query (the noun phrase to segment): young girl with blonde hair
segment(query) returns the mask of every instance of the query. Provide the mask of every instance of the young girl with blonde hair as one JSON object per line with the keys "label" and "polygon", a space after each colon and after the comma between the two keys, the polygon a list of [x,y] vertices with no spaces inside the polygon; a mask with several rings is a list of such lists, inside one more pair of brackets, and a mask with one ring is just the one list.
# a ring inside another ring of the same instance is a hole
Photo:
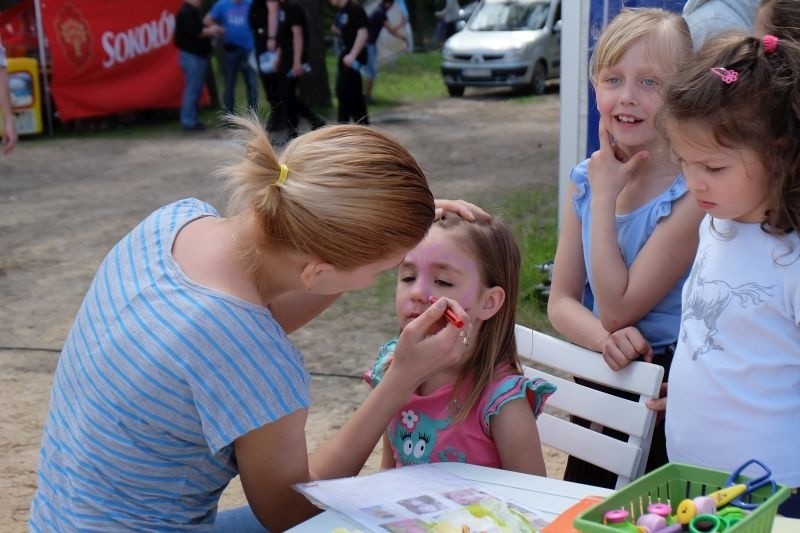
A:
{"label": "young girl with blonde hair", "polygon": [[[399,324],[403,332],[436,299],[457,300],[470,317],[472,333],[462,338],[468,352],[465,360],[429,376],[416,390],[409,400],[394,416],[385,435],[382,462],[384,468],[434,462],[463,462],[546,476],[545,465],[535,419],[555,387],[546,381],[524,377],[517,351],[514,332],[519,285],[520,253],[510,229],[498,219],[487,222],[468,222],[458,217],[448,216],[434,223],[425,239],[405,256],[399,268],[396,297],[396,308]],[[374,388],[381,382],[397,347],[396,339],[383,346],[372,370],[366,377]]]}
{"label": "young girl with blonde hair", "polygon": [[[309,456],[304,431],[310,403],[310,377],[300,352],[287,336],[326,308],[341,292],[366,288],[380,272],[396,267],[407,252],[423,238],[434,218],[435,203],[419,165],[402,146],[376,129],[344,125],[320,129],[294,140],[279,157],[273,150],[260,123],[239,118],[245,155],[230,170],[232,214],[224,219],[211,205],[196,199],[181,200],[156,210],[119,242],[105,258],[90,287],[63,348],[53,382],[52,397],[39,460],[38,487],[32,503],[30,525],[32,531],[205,529],[249,531],[251,527],[284,530],[320,511],[291,488],[294,483],[357,474],[381,436],[391,416],[427,376],[460,361],[466,352],[457,328],[441,319],[448,305],[465,321],[469,318],[457,302],[443,298],[408,326],[398,340],[395,363],[377,388],[336,435]],[[250,507],[217,514],[218,498],[230,480],[238,474]],[[469,204],[443,202],[443,206],[470,216]]]}
{"label": "young girl with blonde hair", "polygon": [[[624,9],[606,27],[597,42],[592,55],[590,71],[600,117],[599,127],[600,149],[571,170],[569,191],[563,213],[548,308],[551,324],[568,340],[600,353],[611,369],[620,370],[636,359],[662,364],[667,371],[679,328],[681,286],[691,263],[697,240],[697,228],[702,214],[688,195],[684,179],[655,126],[663,96],[664,84],[675,74],[682,60],[693,52],[688,30],[681,16],[662,9]],[[564,479],[613,488],[616,475],[570,456]],[[656,425],[647,470],[666,462],[662,424]]]}

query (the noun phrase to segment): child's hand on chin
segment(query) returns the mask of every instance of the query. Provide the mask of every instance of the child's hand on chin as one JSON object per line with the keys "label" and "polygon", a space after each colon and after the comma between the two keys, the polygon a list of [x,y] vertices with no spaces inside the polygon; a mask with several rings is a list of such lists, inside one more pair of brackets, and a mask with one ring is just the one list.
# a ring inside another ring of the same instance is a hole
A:
{"label": "child's hand on chin", "polygon": [[637,171],[643,162],[649,158],[649,151],[640,151],[630,156],[624,152],[620,146],[616,143],[601,121],[598,132],[600,146],[598,150],[591,155],[589,166],[589,180],[594,196],[603,196],[607,195],[611,198],[615,199],[630,179]]}

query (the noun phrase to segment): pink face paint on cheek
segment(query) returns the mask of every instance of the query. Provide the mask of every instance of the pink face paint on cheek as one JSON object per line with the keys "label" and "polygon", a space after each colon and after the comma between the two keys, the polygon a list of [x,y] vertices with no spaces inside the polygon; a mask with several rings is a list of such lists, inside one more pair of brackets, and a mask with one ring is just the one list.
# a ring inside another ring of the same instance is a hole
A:
{"label": "pink face paint on cheek", "polygon": [[480,292],[480,276],[474,261],[449,241],[444,243],[430,243],[424,250],[420,250],[416,258],[419,262],[418,265],[430,272],[434,264],[450,264],[461,272],[460,280],[456,289],[449,289],[448,297],[455,299],[462,304],[471,302]]}
{"label": "pink face paint on cheek", "polygon": [[[462,321],[448,305],[445,311],[445,316],[448,321],[458,328],[462,328],[464,324],[463,319]],[[434,303],[439,299],[434,296],[430,296],[429,299],[432,305]]]}

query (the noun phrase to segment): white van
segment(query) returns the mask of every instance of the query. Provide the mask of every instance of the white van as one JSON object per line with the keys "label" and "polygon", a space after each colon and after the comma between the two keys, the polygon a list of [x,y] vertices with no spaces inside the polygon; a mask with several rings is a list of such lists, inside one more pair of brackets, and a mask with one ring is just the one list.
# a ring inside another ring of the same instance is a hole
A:
{"label": "white van", "polygon": [[546,80],[558,78],[560,73],[561,0],[482,0],[470,17],[465,28],[449,38],[444,44],[441,71],[450,96],[462,96],[467,86],[481,87],[504,86],[527,89],[536,94],[543,94]]}

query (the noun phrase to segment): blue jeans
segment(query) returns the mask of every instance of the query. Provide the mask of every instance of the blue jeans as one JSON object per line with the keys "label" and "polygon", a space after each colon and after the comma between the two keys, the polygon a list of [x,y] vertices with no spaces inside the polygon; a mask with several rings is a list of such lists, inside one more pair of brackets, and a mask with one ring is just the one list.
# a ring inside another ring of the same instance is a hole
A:
{"label": "blue jeans", "polygon": [[362,73],[364,77],[370,80],[374,80],[377,75],[377,57],[378,53],[376,44],[369,44],[369,42],[366,46],[367,52],[367,60],[366,64],[362,70]]}
{"label": "blue jeans", "polygon": [[241,70],[246,86],[248,108],[257,109],[258,105],[258,94],[256,76],[256,72],[252,69],[248,63],[248,59],[249,51],[226,43],[223,58],[224,91],[223,100],[224,109],[226,113],[234,113],[236,77]]}
{"label": "blue jeans", "polygon": [[248,505],[225,510],[218,513],[211,533],[269,533],[257,519]]}
{"label": "blue jeans", "polygon": [[180,120],[182,127],[192,127],[198,124],[198,114],[199,100],[201,96],[208,65],[208,58],[181,50],[179,50],[179,63],[183,72],[184,80],[184,87],[180,112]]}

